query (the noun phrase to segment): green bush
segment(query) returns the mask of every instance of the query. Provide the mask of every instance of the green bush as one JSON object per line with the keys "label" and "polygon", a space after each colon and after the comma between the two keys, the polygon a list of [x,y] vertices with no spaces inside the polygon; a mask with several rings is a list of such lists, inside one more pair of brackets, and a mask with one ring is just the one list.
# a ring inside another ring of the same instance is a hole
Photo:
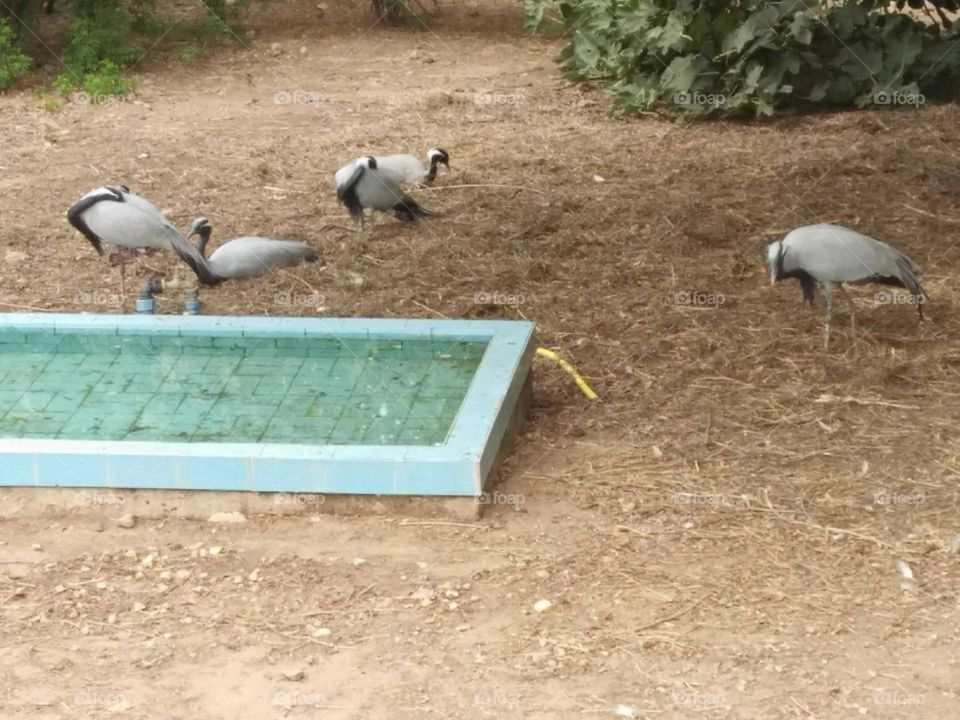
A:
{"label": "green bush", "polygon": [[[204,0],[205,15],[197,21],[172,23],[157,12],[156,0],[58,0],[58,8],[68,3],[74,17],[64,46],[53,48],[54,54],[62,58],[67,70],[53,81],[53,87],[64,99],[81,89],[96,103],[112,95],[121,95],[133,90],[134,82],[122,73],[142,57],[144,40],[149,48],[179,46],[179,55],[184,62],[194,61],[204,48],[226,38],[245,41],[244,32],[232,23],[246,0]],[[46,0],[0,0],[0,90],[8,87],[29,70],[32,60],[22,51],[21,43],[35,36],[31,33],[17,33],[16,29],[22,25],[29,26],[45,17],[40,11]],[[41,100],[46,108],[59,107],[53,99],[45,95]],[[9,17],[19,17],[22,22],[15,24]]]}
{"label": "green bush", "polygon": [[64,97],[81,87],[96,102],[107,96],[124,94],[132,89],[132,82],[121,76],[121,68],[138,60],[143,54],[142,47],[131,39],[132,18],[130,13],[115,0],[76,0],[75,11],[77,16],[71,27],[64,63],[68,71],[57,78],[53,84]]}
{"label": "green bush", "polygon": [[[676,112],[703,115],[771,114],[780,107],[822,104],[849,106],[919,104],[942,89],[945,80],[955,80],[960,69],[960,23],[942,29],[937,22],[923,22],[891,9],[878,0],[854,0],[827,3],[757,0],[718,2],[714,0],[522,0],[528,29],[574,29],[569,41],[558,57],[570,79],[578,81],[602,80],[614,96],[614,110],[630,112],[661,108]],[[954,0],[941,0],[938,5],[948,10],[956,8]],[[940,23],[950,25],[941,13]]]}
{"label": "green bush", "polygon": [[28,71],[32,62],[30,58],[24,54],[15,46],[13,30],[7,20],[3,19],[0,22],[0,90],[7,88]]}
{"label": "green bush", "polygon": [[70,36],[64,62],[72,72],[79,74],[95,71],[105,59],[119,66],[129,65],[143,55],[143,48],[130,40],[130,30],[132,21],[129,13],[114,0],[99,1],[89,14],[80,14],[71,26]]}

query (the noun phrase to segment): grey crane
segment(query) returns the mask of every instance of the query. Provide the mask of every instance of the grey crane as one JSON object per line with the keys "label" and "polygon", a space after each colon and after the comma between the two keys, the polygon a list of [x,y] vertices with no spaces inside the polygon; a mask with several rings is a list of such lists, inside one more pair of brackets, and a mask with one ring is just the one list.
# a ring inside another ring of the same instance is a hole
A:
{"label": "grey crane", "polygon": [[377,167],[381,172],[385,171],[393,174],[401,184],[431,182],[436,178],[439,164],[444,164],[449,170],[449,153],[442,148],[432,148],[427,151],[427,162],[423,163],[417,156],[406,154],[397,154],[374,157]]}
{"label": "grey crane", "polygon": [[345,206],[360,230],[364,227],[364,210],[369,209],[386,213],[392,212],[398,220],[416,221],[432,214],[401,190],[400,185],[404,182],[402,173],[395,170],[380,169],[374,156],[364,156],[351,163],[340,168],[334,176],[338,199]]}
{"label": "grey crane", "polygon": [[[99,254],[103,256],[103,244],[112,245],[129,251],[146,250],[167,250],[175,253],[196,272],[203,262],[202,256],[160,212],[148,201],[132,192],[125,185],[110,185],[94,189],[83,196],[68,209],[67,216],[69,223],[87,238]],[[121,261],[121,284],[125,294],[125,266]]]}
{"label": "grey crane", "polygon": [[312,262],[318,258],[316,252],[306,244],[298,241],[280,240],[262,237],[238,237],[223,243],[207,259],[206,248],[212,233],[212,226],[205,217],[198,217],[193,221],[188,237],[198,236],[197,249],[204,265],[205,273],[196,273],[203,284],[212,285],[228,280],[259,277],[277,268],[294,266],[304,261]]}
{"label": "grey crane", "polygon": [[766,249],[766,258],[772,284],[781,279],[797,278],[800,283],[804,300],[812,305],[815,297],[815,283],[822,284],[826,297],[825,353],[829,350],[830,330],[834,289],[838,287],[851,307],[851,329],[856,332],[855,307],[843,288],[842,283],[860,284],[873,283],[903,287],[911,294],[921,320],[923,316],[922,304],[925,300],[925,294],[918,277],[921,271],[914,261],[892,246],[842,226],[826,224],[817,224],[794,229],[781,240],[771,243]]}

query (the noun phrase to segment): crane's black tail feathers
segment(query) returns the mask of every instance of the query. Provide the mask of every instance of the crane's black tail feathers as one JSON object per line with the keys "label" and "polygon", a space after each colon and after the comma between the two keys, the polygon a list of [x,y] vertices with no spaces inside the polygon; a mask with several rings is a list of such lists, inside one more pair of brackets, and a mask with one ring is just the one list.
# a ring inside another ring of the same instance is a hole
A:
{"label": "crane's black tail feathers", "polygon": [[404,195],[399,202],[394,205],[392,209],[396,218],[403,221],[416,221],[431,215],[432,213],[421,206],[410,196]]}
{"label": "crane's black tail feathers", "polygon": [[801,272],[799,275],[799,279],[802,291],[804,302],[813,305],[815,298],[815,289],[816,285],[813,277],[807,273]]}
{"label": "crane's black tail feathers", "polygon": [[918,313],[921,320],[923,319],[923,304],[926,300],[926,294],[919,280],[918,276],[920,269],[911,259],[901,253],[897,260],[897,266],[899,271],[899,279],[904,287],[913,295],[916,301]]}

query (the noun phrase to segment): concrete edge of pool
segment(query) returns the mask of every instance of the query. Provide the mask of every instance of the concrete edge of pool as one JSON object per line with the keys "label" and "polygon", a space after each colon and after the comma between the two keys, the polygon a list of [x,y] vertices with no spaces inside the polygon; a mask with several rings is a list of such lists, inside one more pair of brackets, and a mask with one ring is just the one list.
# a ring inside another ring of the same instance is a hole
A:
{"label": "concrete edge of pool", "polygon": [[33,314],[0,314],[0,331],[39,331],[69,334],[80,332],[124,335],[235,336],[289,338],[334,337],[339,339],[483,341],[488,344],[444,444],[434,445],[292,445],[288,444],[141,442],[0,438],[0,486],[46,488],[94,488],[191,491],[197,490],[290,493],[478,498],[484,491],[488,478],[526,413],[530,398],[530,370],[534,348],[534,324],[522,321],[365,319]]}

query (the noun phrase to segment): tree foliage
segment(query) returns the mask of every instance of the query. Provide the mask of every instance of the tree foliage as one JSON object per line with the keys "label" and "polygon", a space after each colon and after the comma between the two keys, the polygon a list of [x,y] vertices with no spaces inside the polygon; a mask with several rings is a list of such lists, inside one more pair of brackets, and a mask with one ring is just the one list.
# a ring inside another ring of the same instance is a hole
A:
{"label": "tree foliage", "polygon": [[[523,0],[526,25],[531,30],[570,32],[569,41],[558,57],[570,80],[602,80],[613,94],[615,110],[636,111],[658,108],[700,115],[770,114],[785,106],[824,104],[861,107],[871,104],[918,104],[939,91],[960,72],[960,23],[952,23],[945,13],[957,10],[956,0],[943,0],[925,5],[917,0],[900,0],[892,6],[877,0],[843,0],[834,2],[749,0],[722,3],[714,0]],[[907,5],[919,12],[901,12]]]}
{"label": "tree foliage", "polygon": [[[205,14],[199,22],[186,22],[181,18],[174,24],[161,16],[154,0],[5,0],[0,0],[0,90],[8,87],[27,72],[32,62],[24,46],[37,37],[36,27],[45,22],[39,10],[45,3],[49,13],[54,7],[73,16],[64,46],[52,48],[65,70],[52,83],[62,96],[69,97],[78,89],[86,93],[88,101],[97,102],[110,96],[126,94],[134,87],[133,79],[124,71],[144,57],[144,47],[155,48],[161,42],[186,44],[180,56],[194,58],[208,41],[225,36],[237,36],[237,30],[228,26],[225,20],[238,10],[242,3],[231,0],[204,0]],[[48,50],[47,44],[40,40],[34,50]],[[11,17],[9,22],[3,18],[4,12]]]}
{"label": "tree foliage", "polygon": [[5,89],[27,72],[31,64],[31,59],[20,51],[14,42],[14,36],[12,27],[6,19],[0,19],[0,90]]}

